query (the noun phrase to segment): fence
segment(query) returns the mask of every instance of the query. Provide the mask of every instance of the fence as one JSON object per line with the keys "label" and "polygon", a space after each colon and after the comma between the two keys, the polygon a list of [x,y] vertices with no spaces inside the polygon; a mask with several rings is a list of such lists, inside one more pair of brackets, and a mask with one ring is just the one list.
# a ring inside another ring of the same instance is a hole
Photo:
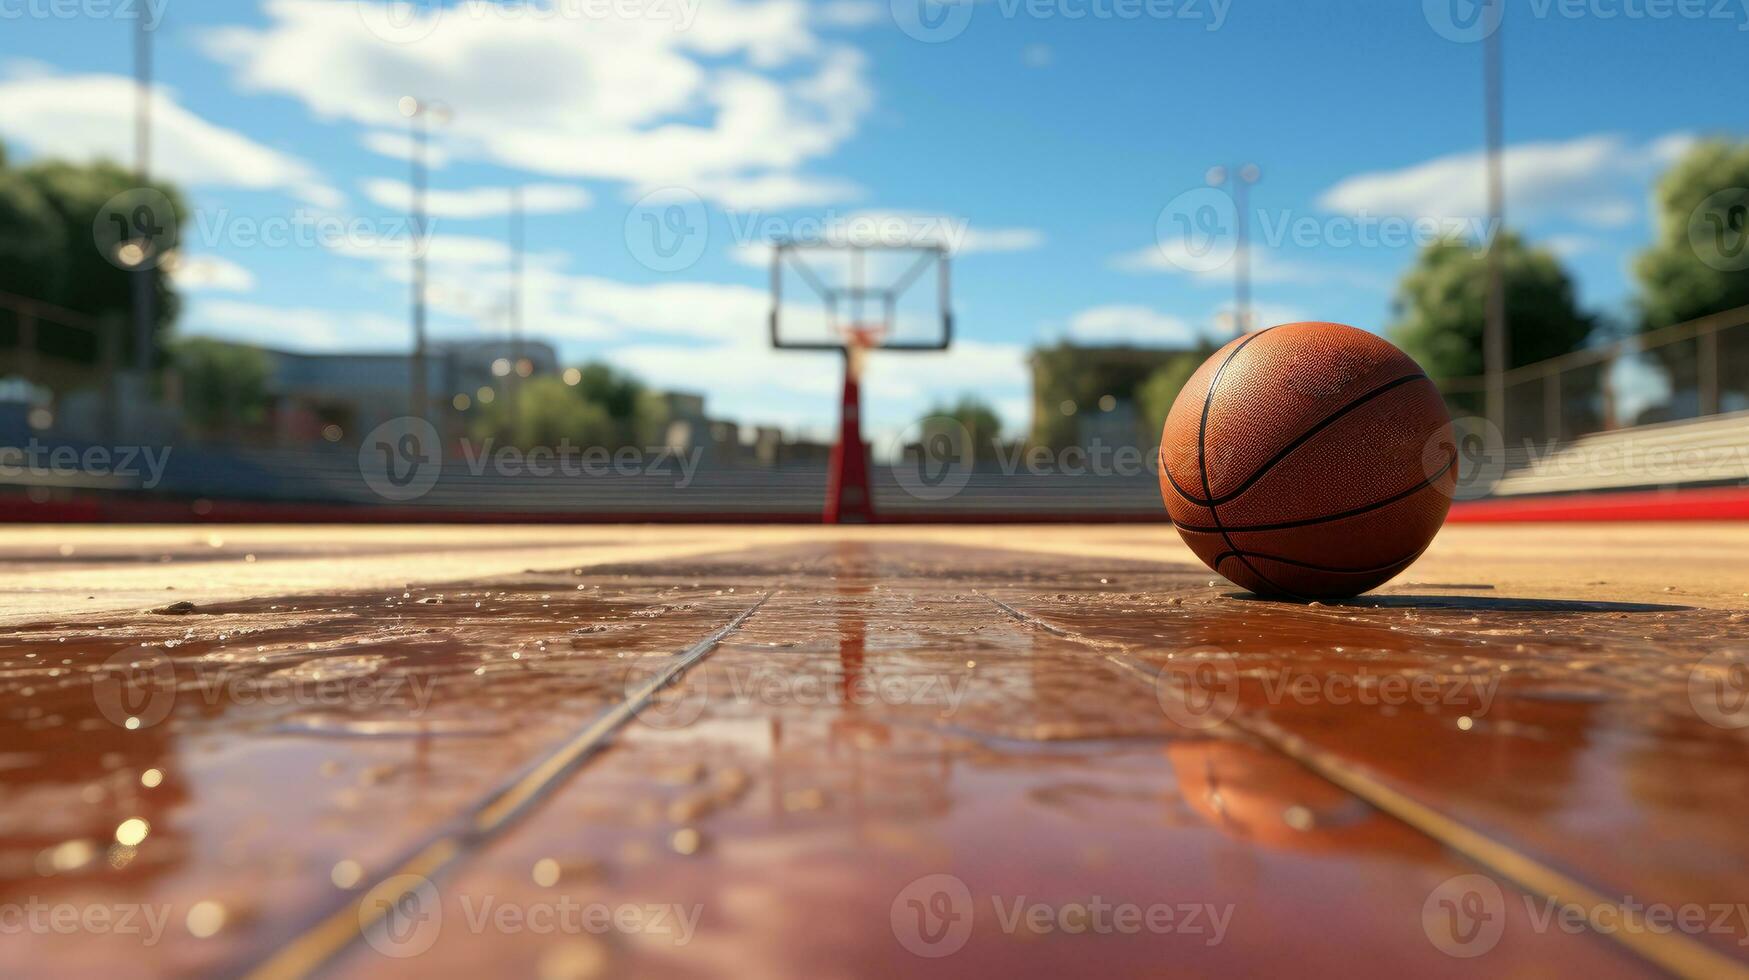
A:
{"label": "fence", "polygon": [[[1505,417],[1499,424],[1506,444],[1567,442],[1590,434],[1641,425],[1696,418],[1749,409],[1749,307],[1740,307],[1509,370],[1505,375]],[[1439,385],[1456,415],[1482,415],[1486,381],[1481,377],[1442,380]]]}

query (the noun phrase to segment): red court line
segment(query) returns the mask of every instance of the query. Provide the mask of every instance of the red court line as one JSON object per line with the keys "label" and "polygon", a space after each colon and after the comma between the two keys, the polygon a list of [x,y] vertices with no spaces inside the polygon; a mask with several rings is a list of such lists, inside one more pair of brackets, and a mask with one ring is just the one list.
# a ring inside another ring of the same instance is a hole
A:
{"label": "red court line", "polygon": [[1447,520],[1453,523],[1681,521],[1724,520],[1749,520],[1749,487],[1717,487],[1490,499],[1455,503]]}

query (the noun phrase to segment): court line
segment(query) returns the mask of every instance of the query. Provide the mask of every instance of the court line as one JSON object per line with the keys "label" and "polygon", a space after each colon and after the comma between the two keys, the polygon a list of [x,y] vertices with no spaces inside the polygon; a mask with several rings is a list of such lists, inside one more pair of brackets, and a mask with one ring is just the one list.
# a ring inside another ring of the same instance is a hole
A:
{"label": "court line", "polygon": [[[726,624],[676,655],[675,659],[617,703],[607,709],[546,758],[496,790],[403,861],[376,877],[373,884],[244,974],[251,980],[284,980],[307,977],[339,955],[383,919],[390,908],[415,895],[420,886],[442,873],[457,860],[514,822],[605,745],[607,739],[649,705],[658,691],[677,681],[777,593],[772,589]],[[405,879],[399,887],[390,885],[397,879]]]}
{"label": "court line", "polygon": [[[1484,868],[1502,876],[1524,890],[1580,912],[1595,934],[1628,948],[1643,959],[1678,976],[1700,980],[1727,977],[1749,980],[1749,967],[1679,932],[1658,933],[1648,930],[1642,916],[1614,902],[1583,883],[1469,827],[1377,779],[1362,768],[1265,719],[1241,718],[1236,714],[1211,727],[1229,727],[1260,740],[1323,779],[1343,789]],[[1024,625],[1101,650],[1106,661],[1147,683],[1159,694],[1158,672],[1128,657],[1129,645],[1062,628],[989,595],[975,593]],[[1596,919],[1605,907],[1620,916],[1618,926],[1605,929]],[[1102,652],[1114,648],[1124,653]]]}

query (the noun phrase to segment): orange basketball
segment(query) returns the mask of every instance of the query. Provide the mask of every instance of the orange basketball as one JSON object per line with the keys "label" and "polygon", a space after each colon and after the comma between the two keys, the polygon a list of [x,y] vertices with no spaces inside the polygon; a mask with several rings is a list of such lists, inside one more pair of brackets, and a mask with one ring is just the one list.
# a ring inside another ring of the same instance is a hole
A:
{"label": "orange basketball", "polygon": [[1160,483],[1167,511],[1185,541],[1215,572],[1259,595],[1305,599],[1349,597],[1370,590],[1399,574],[1430,545],[1449,509],[1457,474],[1450,415],[1436,387],[1410,357],[1375,334],[1338,323],[1284,324],[1239,337],[1219,350],[1193,374],[1167,414],[1160,449]]}

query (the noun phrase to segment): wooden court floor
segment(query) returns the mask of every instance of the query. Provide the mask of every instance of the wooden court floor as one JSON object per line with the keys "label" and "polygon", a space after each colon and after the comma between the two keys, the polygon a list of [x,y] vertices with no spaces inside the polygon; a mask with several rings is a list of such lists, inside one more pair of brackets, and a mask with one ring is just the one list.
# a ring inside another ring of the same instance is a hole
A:
{"label": "wooden court floor", "polygon": [[1749,976],[1749,527],[1692,525],[1451,526],[1422,561],[1377,594],[1350,603],[1304,606],[1259,601],[1214,578],[1164,527],[794,528],[284,527],[20,528],[0,554],[0,975],[770,977],[1298,974],[1399,970],[1434,976]]}

